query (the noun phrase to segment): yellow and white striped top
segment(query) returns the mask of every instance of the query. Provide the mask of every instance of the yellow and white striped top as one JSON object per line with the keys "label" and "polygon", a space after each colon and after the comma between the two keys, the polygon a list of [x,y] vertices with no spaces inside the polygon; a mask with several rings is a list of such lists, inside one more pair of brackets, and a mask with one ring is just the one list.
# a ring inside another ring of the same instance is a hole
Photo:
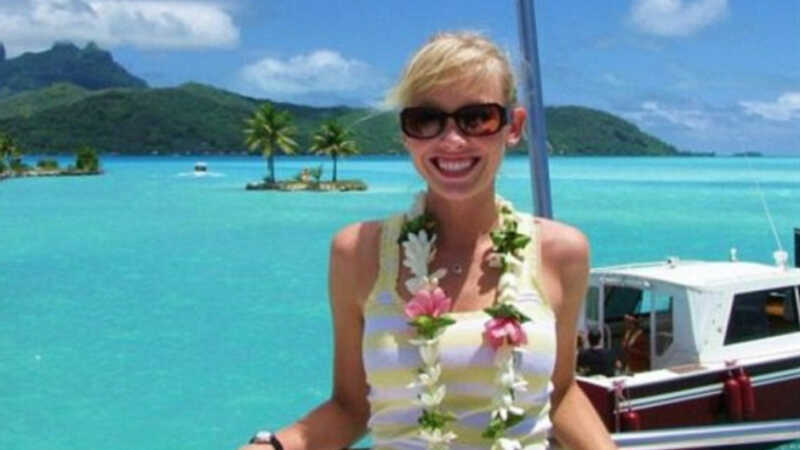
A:
{"label": "yellow and white striped top", "polygon": [[[415,371],[421,364],[418,351],[407,341],[415,335],[403,312],[403,300],[396,291],[399,263],[399,246],[397,242],[404,218],[399,215],[386,220],[382,226],[379,275],[365,306],[365,324],[363,340],[363,357],[369,390],[368,398],[371,408],[369,424],[375,450],[424,449],[425,442],[417,437],[418,429],[417,420],[422,408],[414,403],[417,392],[406,387],[414,378]],[[494,364],[494,352],[483,340],[484,323],[490,318],[483,310],[448,313],[457,322],[446,328],[439,342],[439,351],[442,370],[440,381],[446,385],[447,392],[442,407],[456,416],[457,420],[448,423],[447,428],[458,435],[452,450],[488,449],[493,441],[480,436],[489,422],[497,370]],[[524,279],[519,284],[520,295],[515,305],[532,320],[523,324],[528,340],[525,351],[515,364],[528,383],[528,391],[517,394],[515,403],[526,410],[526,418],[506,432],[506,436],[519,439],[526,450],[547,448],[551,424],[549,418],[549,399],[552,388],[550,381],[555,361],[556,345],[554,313],[542,295],[538,280],[539,246],[536,227],[530,215],[518,214],[519,231],[532,237],[525,251]]]}

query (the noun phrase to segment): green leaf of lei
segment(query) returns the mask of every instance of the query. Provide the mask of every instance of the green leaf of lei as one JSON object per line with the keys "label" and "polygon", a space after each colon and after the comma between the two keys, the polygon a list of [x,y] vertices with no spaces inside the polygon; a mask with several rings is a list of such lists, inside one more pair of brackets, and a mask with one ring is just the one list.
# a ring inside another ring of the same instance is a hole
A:
{"label": "green leaf of lei", "polygon": [[447,422],[455,420],[457,418],[452,414],[436,410],[423,410],[422,415],[418,419],[418,424],[424,428],[431,429],[442,429]]}
{"label": "green leaf of lei", "polygon": [[490,439],[495,439],[500,436],[502,436],[507,429],[512,427],[519,423],[524,419],[525,415],[517,415],[510,412],[505,421],[503,421],[499,416],[492,419],[487,427],[482,434],[482,437]]}
{"label": "green leaf of lei", "polygon": [[507,303],[500,303],[484,309],[485,312],[494,318],[502,318],[513,319],[520,323],[524,323],[531,320],[531,319],[516,308],[513,304]]}
{"label": "green leaf of lei", "polygon": [[439,330],[455,323],[455,320],[447,316],[434,317],[429,315],[421,315],[416,317],[411,321],[407,323],[416,328],[418,335],[428,339],[432,339],[435,337]]}
{"label": "green leaf of lei", "polygon": [[398,244],[401,244],[408,239],[408,234],[415,234],[424,229],[428,233],[429,237],[435,233],[436,226],[436,222],[431,214],[426,212],[421,215],[403,223],[401,231],[398,240]]}

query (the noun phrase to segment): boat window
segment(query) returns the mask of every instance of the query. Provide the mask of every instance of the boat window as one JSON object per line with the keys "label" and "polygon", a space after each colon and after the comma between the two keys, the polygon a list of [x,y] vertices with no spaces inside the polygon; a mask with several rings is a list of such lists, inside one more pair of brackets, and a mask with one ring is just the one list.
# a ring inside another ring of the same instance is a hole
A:
{"label": "boat window", "polygon": [[661,356],[669,347],[673,341],[673,317],[672,313],[673,297],[662,294],[653,295],[655,307],[655,324],[656,322],[655,347],[656,355]]}
{"label": "boat window", "polygon": [[624,314],[635,314],[639,315],[641,307],[640,306],[644,292],[640,289],[632,287],[606,285],[604,293],[605,297],[604,301],[605,305],[605,318],[606,322],[611,322],[622,321]]}
{"label": "boat window", "polygon": [[648,314],[652,309],[657,313],[671,313],[672,303],[672,297],[661,295],[648,296],[644,295],[636,310],[637,314]]}
{"label": "boat window", "polygon": [[725,345],[743,342],[800,331],[800,324],[798,320],[797,291],[793,286],[783,288],[766,290],[739,294],[735,296],[725,340]]}
{"label": "boat window", "polygon": [[599,319],[599,290],[596,286],[591,286],[588,291],[586,298],[586,319],[596,324]]}

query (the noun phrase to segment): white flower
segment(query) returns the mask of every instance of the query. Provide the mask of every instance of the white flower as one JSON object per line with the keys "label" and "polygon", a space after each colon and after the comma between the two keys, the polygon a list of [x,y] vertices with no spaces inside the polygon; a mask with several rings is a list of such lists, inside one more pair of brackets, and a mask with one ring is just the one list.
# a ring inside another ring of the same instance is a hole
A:
{"label": "white flower", "polygon": [[407,289],[410,293],[414,294],[419,291],[428,287],[430,283],[428,277],[424,276],[425,277],[412,277],[405,281],[405,285]]}
{"label": "white flower", "polygon": [[506,263],[507,268],[507,272],[512,273],[516,276],[520,276],[522,271],[524,262],[522,258],[516,255],[512,254],[504,254],[503,256]]}
{"label": "white flower", "polygon": [[439,354],[437,346],[433,345],[423,345],[419,347],[419,353],[421,358],[426,366],[431,366],[437,363]]}
{"label": "white flower", "polygon": [[424,277],[428,276],[428,260],[431,253],[433,245],[436,239],[436,234],[429,239],[427,231],[423,229],[416,233],[409,233],[406,240],[402,243],[404,249],[405,255],[403,263],[416,277]]}
{"label": "white flower", "polygon": [[522,391],[526,391],[528,383],[524,378],[520,377],[512,367],[510,370],[501,371],[498,375],[496,379],[498,386],[505,390]]}
{"label": "white flower", "polygon": [[414,339],[409,339],[408,342],[413,345],[418,347],[425,346],[433,346],[438,343],[438,336],[435,337],[431,339],[420,338]]}
{"label": "white flower", "polygon": [[498,387],[498,393],[504,393],[510,390],[517,391],[526,391],[528,383],[524,378],[519,375],[515,367],[515,355],[521,356],[524,350],[519,348],[506,345],[497,350],[495,356],[494,363],[498,370],[495,381]]}
{"label": "white flower", "polygon": [[427,448],[431,450],[448,450],[450,442],[456,438],[456,434],[451,431],[442,434],[442,430],[437,428],[432,430],[424,428],[420,430],[420,437],[428,443]]}
{"label": "white flower", "polygon": [[441,374],[441,364],[436,364],[434,365],[425,367],[423,371],[417,374],[416,380],[408,385],[407,384],[407,388],[412,389],[421,386],[426,386],[430,388],[434,386],[438,381]]}
{"label": "white flower", "polygon": [[494,363],[497,368],[504,369],[508,366],[509,362],[513,363],[513,353],[514,347],[507,345],[503,345],[495,351],[494,359]]}
{"label": "white flower", "polygon": [[421,290],[432,290],[438,287],[438,280],[445,276],[447,272],[446,269],[441,268],[436,271],[430,276],[416,277],[412,277],[407,280],[405,284],[408,291],[412,293],[415,293]]}
{"label": "white flower", "polygon": [[517,288],[518,281],[517,277],[513,274],[505,272],[500,276],[498,283],[498,290],[513,289]]}
{"label": "white flower", "polygon": [[521,442],[515,439],[501,438],[494,442],[494,443],[490,450],[522,450],[523,448]]}
{"label": "white flower", "polygon": [[446,393],[446,389],[445,385],[441,385],[432,392],[421,392],[418,399],[415,403],[422,406],[426,409],[429,409],[440,405]]}
{"label": "white flower", "polygon": [[524,415],[524,410],[521,408],[513,404],[513,396],[507,392],[500,392],[495,394],[493,401],[495,406],[492,412],[492,418],[499,417],[504,421],[508,420],[509,414],[520,415]]}
{"label": "white flower", "polygon": [[493,268],[502,268],[503,253],[492,252],[489,254],[488,261],[488,265]]}

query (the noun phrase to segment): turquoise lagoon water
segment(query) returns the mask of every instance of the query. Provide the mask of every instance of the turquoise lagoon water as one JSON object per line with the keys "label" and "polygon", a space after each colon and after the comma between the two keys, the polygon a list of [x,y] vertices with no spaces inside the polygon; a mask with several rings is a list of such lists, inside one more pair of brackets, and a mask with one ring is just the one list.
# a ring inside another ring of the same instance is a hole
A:
{"label": "turquoise lagoon water", "polygon": [[[187,177],[196,158],[104,157],[105,175],[97,177],[19,179],[0,183],[0,449],[233,449],[260,427],[274,428],[292,420],[327,397],[330,387],[330,329],[326,293],[327,252],[331,235],[347,223],[382,216],[404,209],[421,185],[405,158],[349,158],[340,163],[340,177],[365,179],[371,187],[367,193],[304,193],[246,192],[243,186],[262,177],[266,166],[261,158],[209,157],[209,169],[221,176]],[[555,216],[582,228],[591,240],[593,266],[667,258],[726,258],[730,247],[738,247],[740,258],[769,262],[776,245],[755,185],[759,183],[783,244],[791,253],[792,227],[800,226],[800,159],[776,158],[555,158],[550,161]],[[499,191],[522,210],[531,211],[527,158],[507,158],[498,180]],[[277,160],[278,176],[290,177],[304,167],[323,163],[328,177],[331,163],[315,157]]]}

